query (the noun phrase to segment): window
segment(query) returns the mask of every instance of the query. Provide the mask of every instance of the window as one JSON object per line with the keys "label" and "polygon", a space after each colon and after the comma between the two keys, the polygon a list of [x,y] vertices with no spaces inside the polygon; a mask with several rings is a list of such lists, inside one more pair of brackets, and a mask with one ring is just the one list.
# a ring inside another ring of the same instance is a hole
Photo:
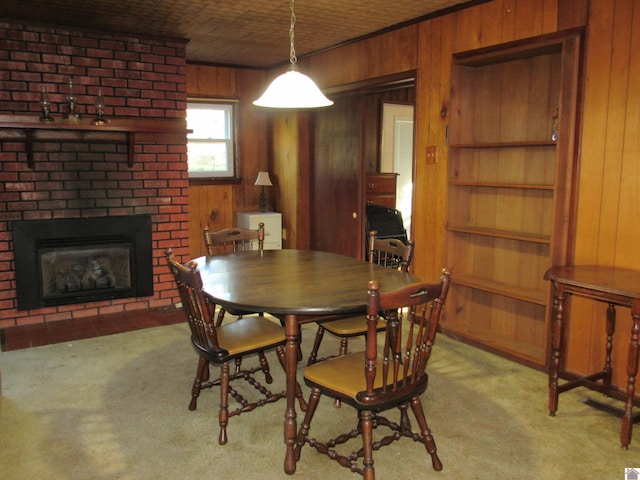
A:
{"label": "window", "polygon": [[188,169],[190,178],[196,178],[217,177],[230,178],[235,176],[234,125],[234,103],[227,102],[188,101],[186,115],[187,127],[192,133],[187,134]]}

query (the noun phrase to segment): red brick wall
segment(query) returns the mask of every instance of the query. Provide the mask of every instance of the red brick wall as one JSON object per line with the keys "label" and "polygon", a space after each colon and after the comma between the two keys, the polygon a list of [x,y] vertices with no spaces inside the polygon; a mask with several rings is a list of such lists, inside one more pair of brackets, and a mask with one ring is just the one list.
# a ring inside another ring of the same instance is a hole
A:
{"label": "red brick wall", "polygon": [[[27,166],[24,131],[0,128],[0,328],[29,323],[42,322],[129,310],[169,306],[179,301],[164,260],[164,250],[170,246],[180,255],[188,254],[188,187],[186,153],[186,138],[184,134],[140,134],[136,135],[135,162],[131,168],[128,164],[126,135],[119,133],[106,134],[99,142],[89,135],[82,137],[73,132],[49,131],[33,143],[34,169]],[[185,41],[173,39],[140,38],[37,25],[26,25],[0,21],[0,114],[39,114],[40,90],[44,87],[49,95],[56,122],[61,122],[69,79],[73,77],[78,103],[77,112],[86,118],[95,116],[94,102],[98,89],[102,90],[106,105],[105,116],[132,119],[184,119],[186,106]],[[87,303],[22,311],[16,309],[15,275],[11,225],[14,220],[87,217],[150,214],[153,218],[154,296]]]}

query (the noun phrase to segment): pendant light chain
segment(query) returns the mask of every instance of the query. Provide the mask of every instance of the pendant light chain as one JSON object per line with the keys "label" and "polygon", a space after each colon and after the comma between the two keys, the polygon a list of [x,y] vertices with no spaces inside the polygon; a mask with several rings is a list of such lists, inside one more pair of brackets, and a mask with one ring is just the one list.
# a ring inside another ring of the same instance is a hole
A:
{"label": "pendant light chain", "polygon": [[292,66],[296,64],[297,60],[294,44],[294,30],[296,19],[294,8],[294,0],[290,0],[290,4],[291,20],[289,33],[290,39],[290,62]]}
{"label": "pendant light chain", "polygon": [[325,96],[312,79],[298,71],[296,54],[294,44],[294,31],[296,19],[294,7],[294,0],[290,0],[290,10],[291,18],[289,34],[290,40],[290,66],[286,72],[276,77],[270,84],[265,91],[253,104],[259,107],[290,109],[306,109],[330,106],[334,103]]}

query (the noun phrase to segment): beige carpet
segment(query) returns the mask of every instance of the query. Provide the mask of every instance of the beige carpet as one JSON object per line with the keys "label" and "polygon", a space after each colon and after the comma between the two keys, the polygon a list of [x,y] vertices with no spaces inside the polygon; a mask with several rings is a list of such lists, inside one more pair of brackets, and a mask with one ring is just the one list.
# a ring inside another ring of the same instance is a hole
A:
{"label": "beige carpet", "polygon": [[[171,325],[75,342],[1,353],[2,395],[0,406],[0,479],[96,479],[284,479],[282,430],[284,406],[283,401],[230,420],[228,446],[217,445],[217,391],[204,391],[197,412],[187,410],[196,359],[188,341],[186,325]],[[582,404],[584,397],[598,395],[581,388],[561,395],[558,416],[552,419],[547,412],[547,378],[543,374],[441,336],[432,357],[430,386],[424,402],[444,467],[443,472],[432,471],[429,458],[419,444],[404,440],[375,454],[377,479],[412,478],[447,480],[476,479],[623,479],[626,467],[640,467],[640,426],[628,452],[619,449],[619,419]],[[326,480],[360,478],[305,447],[295,478]],[[335,411],[329,399],[323,399],[311,432],[320,439],[329,428],[355,422],[355,412],[347,406]],[[313,326],[305,326],[303,332],[305,356],[313,340]],[[276,358],[270,356],[271,369],[278,374],[275,389],[282,389],[283,380]],[[337,350],[337,342],[326,338],[323,350]]]}

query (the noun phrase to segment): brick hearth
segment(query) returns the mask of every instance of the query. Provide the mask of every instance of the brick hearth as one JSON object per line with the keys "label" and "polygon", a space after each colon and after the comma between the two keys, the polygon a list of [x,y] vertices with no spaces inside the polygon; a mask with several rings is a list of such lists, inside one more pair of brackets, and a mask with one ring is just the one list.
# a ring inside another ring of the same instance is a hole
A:
{"label": "brick hearth", "polygon": [[[188,253],[188,187],[185,134],[137,133],[133,166],[128,165],[128,137],[120,132],[105,133],[99,139],[76,132],[49,131],[33,142],[33,169],[27,165],[27,144],[24,131],[2,128],[0,132],[0,312],[0,329],[23,325],[72,319],[145,309],[166,307],[178,302],[164,259],[164,250],[170,246],[179,253]],[[69,79],[73,76],[78,102],[77,111],[85,118],[95,116],[94,101],[100,88],[105,99],[107,118],[143,120],[156,119],[184,119],[186,105],[185,50],[186,42],[178,39],[137,38],[38,25],[26,25],[0,21],[0,114],[38,115],[41,88],[49,93],[56,122],[62,122]],[[21,311],[16,308],[15,271],[11,225],[14,220],[93,217],[150,214],[153,220],[153,269],[155,293],[152,297],[122,299]]]}

